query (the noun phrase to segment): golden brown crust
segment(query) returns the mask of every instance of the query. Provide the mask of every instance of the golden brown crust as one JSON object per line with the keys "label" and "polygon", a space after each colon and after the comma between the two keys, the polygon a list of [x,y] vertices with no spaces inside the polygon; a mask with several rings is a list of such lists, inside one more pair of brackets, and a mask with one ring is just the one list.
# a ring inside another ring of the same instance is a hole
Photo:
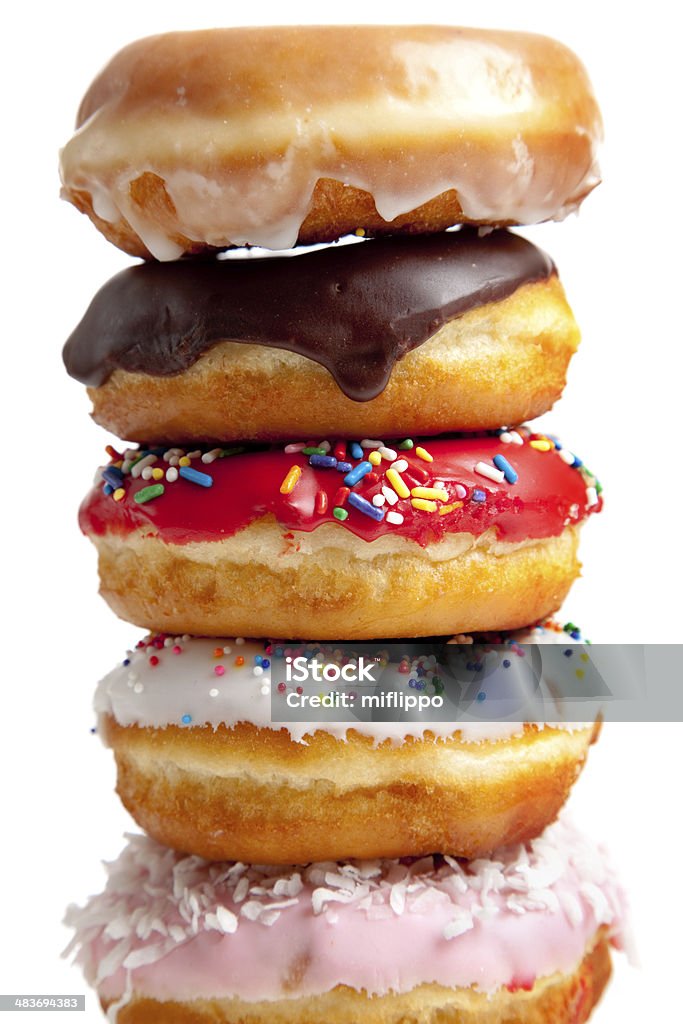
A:
{"label": "golden brown crust", "polygon": [[503,989],[489,996],[471,990],[452,989],[432,984],[422,985],[405,994],[369,998],[364,994],[342,985],[320,996],[270,1002],[249,1003],[236,999],[198,999],[192,1002],[162,1002],[136,995],[128,1005],[119,1011],[117,1024],[354,1024],[361,1021],[365,1024],[585,1024],[601,996],[612,972],[608,938],[604,927],[575,971],[536,980],[531,991]]}
{"label": "golden brown crust", "polygon": [[[120,617],[155,632],[217,636],[265,636],[327,640],[429,636],[521,628],[550,616],[560,607],[581,566],[577,559],[578,527],[566,527],[560,536],[534,541],[521,546],[479,543],[438,562],[408,540],[399,548],[357,558],[357,545],[371,546],[339,530],[321,528],[302,539],[285,538],[277,524],[259,520],[226,540],[172,546],[154,536],[109,534],[91,537],[99,552],[100,593]],[[331,530],[335,532],[335,547],[327,546]],[[299,549],[306,542],[306,554]]]}
{"label": "golden brown crust", "polygon": [[104,385],[89,389],[95,421],[120,437],[156,443],[187,441],[274,440],[299,436],[393,436],[397,423],[405,434],[434,434],[452,430],[482,430],[530,420],[548,410],[563,390],[568,363],[579,342],[578,330],[556,275],[548,280],[523,286],[503,301],[486,305],[448,323],[430,340],[397,362],[385,391],[371,402],[357,403],[345,396],[326,369],[305,357],[271,348],[228,341],[213,346],[198,362],[181,374],[165,377],[116,370]]}
{"label": "golden brown crust", "polygon": [[207,251],[236,242],[280,248],[299,243],[329,241],[360,228],[367,234],[435,232],[457,223],[527,223],[558,216],[577,206],[598,181],[594,150],[601,134],[600,116],[585,70],[574,54],[555,41],[537,35],[435,26],[301,26],[275,29],[238,29],[169,34],[138,41],[119,52],[91,85],[78,112],[79,131],[62,152],[63,196],[83,211],[112,242],[133,255],[170,257]]}
{"label": "golden brown crust", "polygon": [[374,746],[372,739],[351,731],[346,741],[318,731],[304,744],[293,742],[288,733],[241,723],[232,728],[121,727],[108,715],[101,723],[104,739],[114,750],[118,771],[117,791],[127,809],[143,829],[163,844],[203,857],[262,863],[305,863],[315,860],[412,856],[442,852],[470,858],[487,855],[497,847],[534,838],[555,819],[582,767],[597,729],[567,730],[527,726],[521,735],[494,742],[464,742],[458,735],[446,740],[408,738],[404,744]]}

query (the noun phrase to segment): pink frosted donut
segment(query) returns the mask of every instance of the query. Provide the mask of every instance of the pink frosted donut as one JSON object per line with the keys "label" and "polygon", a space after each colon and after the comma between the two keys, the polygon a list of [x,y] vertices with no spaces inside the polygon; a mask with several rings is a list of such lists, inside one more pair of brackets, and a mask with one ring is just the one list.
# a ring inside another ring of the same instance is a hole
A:
{"label": "pink frosted donut", "polygon": [[623,945],[624,899],[603,854],[565,822],[559,822],[528,845],[501,849],[492,857],[467,864],[450,858],[314,864],[304,867],[260,867],[181,856],[141,836],[133,837],[117,862],[110,866],[106,890],[81,909],[71,907],[66,920],[77,932],[71,946],[112,1020],[124,1024],[269,1024],[287,1022],[396,1024],[409,1020],[418,1024],[491,1024],[501,1021],[577,1024],[586,1020],[610,974],[609,944]]}

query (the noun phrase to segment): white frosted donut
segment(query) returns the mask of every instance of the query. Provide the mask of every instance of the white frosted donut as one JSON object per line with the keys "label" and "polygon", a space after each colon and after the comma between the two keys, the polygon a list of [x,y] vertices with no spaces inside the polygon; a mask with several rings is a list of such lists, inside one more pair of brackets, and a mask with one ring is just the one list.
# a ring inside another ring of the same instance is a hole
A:
{"label": "white frosted donut", "polygon": [[331,240],[359,229],[364,233],[438,231],[459,222],[490,224],[531,223],[565,216],[599,181],[595,152],[601,133],[600,116],[585,70],[573,53],[557,42],[538,35],[436,26],[308,26],[171,33],[137,41],[120,52],[92,83],[79,109],[76,134],[61,153],[63,196],[86,213],[108,238],[129,253],[166,260],[210,248],[251,243],[278,250],[300,243]]}
{"label": "white frosted donut", "polygon": [[81,908],[71,907],[66,921],[74,930],[78,960],[113,1020],[123,1024],[291,1024],[307,1022],[394,1024],[408,1020],[417,1024],[494,1024],[503,1020],[531,1024],[580,1024],[587,1019],[610,974],[608,942],[621,946],[626,940],[624,898],[603,853],[563,821],[526,846],[509,847],[468,865],[449,858],[317,864],[295,868],[259,867],[180,856],[144,837],[135,837],[110,869],[106,890]]}
{"label": "white frosted donut", "polygon": [[[525,693],[532,667],[520,642],[555,646],[558,658],[543,658],[549,723],[523,725],[524,721],[488,720],[466,707],[459,721],[440,721],[436,711],[403,712],[393,721],[367,711],[343,722],[334,709],[308,713],[308,721],[282,721],[288,696],[296,697],[296,682],[286,682],[286,655],[315,657],[331,667],[347,663],[341,651],[318,645],[286,646],[274,643],[228,639],[148,636],[99,685],[96,698],[100,734],[116,755],[119,796],[138,823],[162,843],[206,857],[280,863],[355,857],[420,855],[437,850],[473,858],[505,843],[530,839],[554,819],[582,767],[597,730],[593,725],[555,722],[556,709],[550,694],[582,692],[589,683],[576,638],[553,624],[500,638],[502,645],[483,657],[496,660],[507,695]],[[400,662],[382,660],[376,674],[376,691],[447,693],[454,684],[453,664],[424,653]],[[325,693],[355,688],[334,682],[320,684]],[[473,647],[453,648],[455,658],[469,660]],[[485,687],[490,693],[496,685],[496,672],[487,671]]]}

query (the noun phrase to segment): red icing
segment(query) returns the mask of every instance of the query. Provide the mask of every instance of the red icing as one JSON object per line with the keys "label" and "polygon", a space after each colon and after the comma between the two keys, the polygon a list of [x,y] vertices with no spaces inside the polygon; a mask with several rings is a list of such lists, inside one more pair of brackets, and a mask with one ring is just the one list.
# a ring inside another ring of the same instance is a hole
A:
{"label": "red icing", "polygon": [[[118,502],[95,486],[81,506],[79,520],[83,533],[101,535],[110,532],[120,534],[141,530],[176,544],[216,540],[231,536],[256,520],[271,514],[286,531],[312,531],[324,523],[331,523],[369,542],[389,533],[411,539],[423,547],[453,533],[465,532],[479,536],[493,527],[501,541],[514,542],[559,535],[567,524],[578,522],[601,507],[601,500],[589,510],[583,471],[568,466],[555,450],[541,452],[528,445],[503,444],[497,436],[432,438],[421,443],[434,458],[430,464],[419,459],[413,451],[397,453],[410,467],[401,473],[408,487],[442,485],[449,494],[448,502],[438,501],[439,506],[459,501],[454,486],[459,483],[468,490],[462,507],[443,515],[414,509],[409,497],[383,509],[399,511],[405,518],[401,525],[377,522],[345,503],[349,518],[342,522],[332,516],[345,475],[334,469],[310,467],[307,456],[286,454],[283,449],[257,450],[220,459],[207,466],[193,459],[193,467],[212,476],[214,485],[207,489],[182,479],[165,484],[165,494],[139,506],[132,497],[150,482],[128,476],[124,482],[125,496]],[[493,456],[502,453],[520,475],[516,484],[495,483],[473,471],[479,461],[492,465]],[[361,481],[351,489],[369,501],[380,492],[390,463],[383,461],[374,471],[376,482]],[[290,495],[280,494],[280,486],[293,465],[302,467],[300,480]],[[471,500],[474,489],[485,492],[485,502]],[[319,492],[327,496],[325,511],[319,511],[324,504]],[[161,457],[155,465],[167,468]]]}

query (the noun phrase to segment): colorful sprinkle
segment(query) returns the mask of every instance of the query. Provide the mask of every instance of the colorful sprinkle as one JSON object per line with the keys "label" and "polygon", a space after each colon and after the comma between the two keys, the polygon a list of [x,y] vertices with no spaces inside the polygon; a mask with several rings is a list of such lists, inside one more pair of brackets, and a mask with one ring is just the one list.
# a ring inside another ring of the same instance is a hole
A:
{"label": "colorful sprinkle", "polygon": [[392,506],[398,503],[399,498],[397,494],[394,490],[389,487],[382,485],[382,493],[386,500],[388,504]]}
{"label": "colorful sprinkle", "polygon": [[404,521],[404,516],[400,513],[393,510],[389,510],[386,515],[386,521],[394,525],[401,525]]}
{"label": "colorful sprinkle", "polygon": [[553,449],[554,445],[548,440],[544,438],[540,438],[529,441],[529,443],[532,448],[541,452],[547,452]]}
{"label": "colorful sprinkle", "polygon": [[293,465],[285,477],[280,487],[280,494],[289,494],[293,491],[300,479],[303,471],[299,465]]}
{"label": "colorful sprinkle", "polygon": [[350,492],[348,499],[348,503],[353,507],[367,516],[379,522],[383,520],[385,516],[385,511],[374,506],[373,504],[354,492]]}
{"label": "colorful sprinkle", "polygon": [[416,487],[411,489],[411,497],[416,498],[446,501],[448,498],[448,494],[446,490],[442,488],[432,487]]}
{"label": "colorful sprinkle", "polygon": [[206,465],[213,463],[214,461],[222,455],[222,449],[216,448],[202,454],[201,458],[201,462]]}
{"label": "colorful sprinkle", "polygon": [[510,444],[523,445],[524,441],[521,435],[516,431],[503,431],[500,435],[500,439],[503,443]]}
{"label": "colorful sprinkle", "polygon": [[304,455],[309,456],[318,455],[322,456],[326,455],[325,449],[319,446],[307,446],[302,449],[301,452]]}
{"label": "colorful sprinkle", "polygon": [[453,511],[463,507],[463,501],[458,501],[449,504],[440,506],[438,510],[440,515],[445,515]]}
{"label": "colorful sprinkle", "polygon": [[157,459],[156,455],[152,454],[149,454],[139,459],[138,459],[131,469],[131,477],[136,478],[142,475],[143,471],[148,468],[150,468]]}
{"label": "colorful sprinkle", "polygon": [[419,446],[415,448],[415,453],[418,457],[424,461],[429,462],[433,462],[433,456],[424,448]]}
{"label": "colorful sprinkle", "polygon": [[486,495],[484,491],[480,489],[476,488],[472,491],[471,499],[476,502],[484,502],[486,499]]}
{"label": "colorful sprinkle", "polygon": [[474,466],[474,471],[478,474],[485,477],[494,482],[501,483],[505,481],[505,475],[503,471],[487,464],[483,462],[479,462]]}
{"label": "colorful sprinkle", "polygon": [[404,451],[408,450],[412,450],[414,446],[414,443],[412,439],[406,439],[398,445],[399,450],[403,450]]}
{"label": "colorful sprinkle", "polygon": [[423,484],[427,484],[429,480],[429,473],[427,469],[419,465],[411,464],[408,468],[407,472],[416,480]]}
{"label": "colorful sprinkle", "polygon": [[373,466],[379,466],[382,461],[382,456],[379,450],[374,450],[369,453],[368,457],[368,461],[370,461]]}
{"label": "colorful sprinkle", "polygon": [[342,522],[346,520],[349,514],[347,510],[338,506],[333,509],[333,517]]}
{"label": "colorful sprinkle", "polygon": [[213,485],[213,479],[210,475],[194,469],[188,466],[182,465],[182,459],[179,471],[180,477],[190,482],[208,489]]}
{"label": "colorful sprinkle", "polygon": [[344,506],[346,502],[350,493],[350,489],[347,487],[340,487],[335,494],[334,501],[334,505],[339,507]]}
{"label": "colorful sprinkle", "polygon": [[116,502],[120,501],[124,498],[125,494],[124,488],[120,487],[113,491],[113,497]]}
{"label": "colorful sprinkle", "polygon": [[315,510],[317,514],[321,515],[326,512],[328,505],[328,500],[327,493],[321,489],[316,493]]}
{"label": "colorful sprinkle", "polygon": [[352,487],[360,481],[365,476],[372,471],[372,464],[368,461],[362,461],[344,477],[344,484],[349,487]]}
{"label": "colorful sprinkle", "polygon": [[350,447],[351,451],[351,454],[354,459],[364,459],[364,453],[362,447],[356,442],[352,442]]}
{"label": "colorful sprinkle", "polygon": [[503,472],[505,479],[508,483],[513,484],[517,482],[519,478],[517,471],[513,468],[506,458],[501,454],[496,454],[493,459],[493,463],[499,470]]}
{"label": "colorful sprinkle", "polygon": [[431,513],[436,512],[438,507],[435,501],[427,500],[423,498],[411,498],[411,505],[418,510]]}
{"label": "colorful sprinkle", "polygon": [[410,491],[400,474],[396,469],[392,467],[386,471],[386,478],[400,498],[406,498],[410,497]]}
{"label": "colorful sprinkle", "polygon": [[119,487],[124,480],[124,475],[121,470],[113,466],[107,466],[102,472],[102,478],[114,489]]}
{"label": "colorful sprinkle", "polygon": [[138,504],[144,504],[160,496],[164,493],[165,489],[163,484],[155,484],[143,488],[134,495],[134,501]]}
{"label": "colorful sprinkle", "polygon": [[326,454],[312,454],[309,459],[309,465],[320,468],[336,468],[337,464],[337,459]]}

